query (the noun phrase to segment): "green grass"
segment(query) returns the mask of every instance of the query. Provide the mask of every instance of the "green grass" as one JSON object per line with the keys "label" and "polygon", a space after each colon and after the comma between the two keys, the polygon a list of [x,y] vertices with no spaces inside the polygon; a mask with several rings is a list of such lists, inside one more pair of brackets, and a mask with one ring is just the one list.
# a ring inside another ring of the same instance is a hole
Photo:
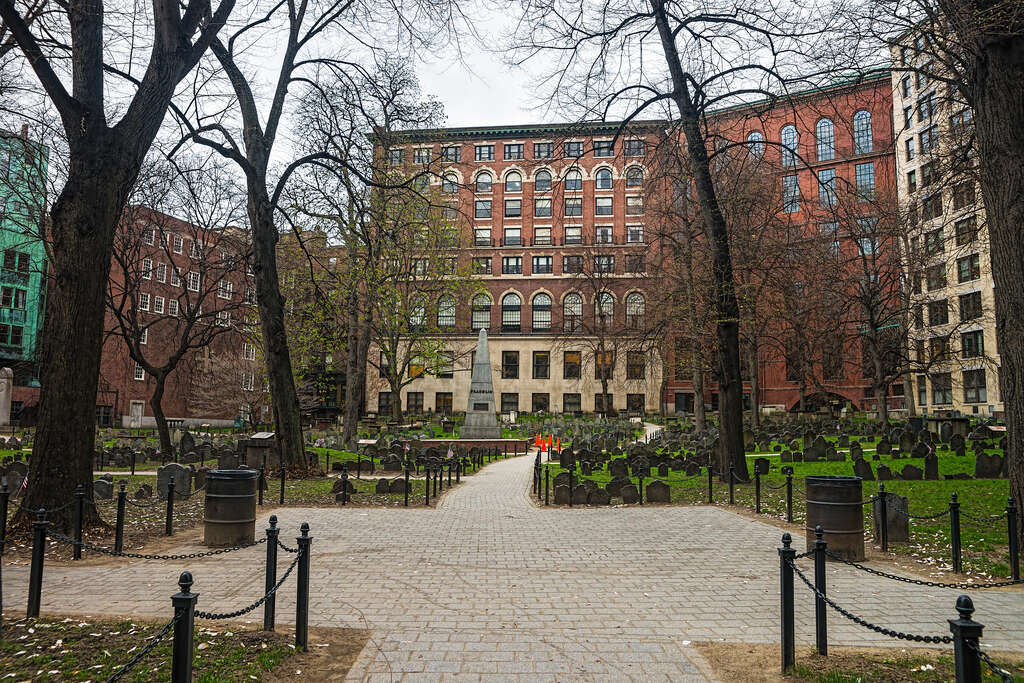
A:
{"label": "green grass", "polygon": [[[1004,514],[1010,487],[1006,479],[941,480],[935,481],[884,481],[886,491],[908,497],[910,514],[922,516],[938,513],[947,509],[952,494],[957,492],[961,507],[961,536],[964,572],[975,577],[1008,577],[1009,563],[1006,520],[992,521],[985,518]],[[785,477],[780,470],[785,463],[794,467],[794,522],[802,524],[805,518],[805,506],[803,501],[804,477],[811,475],[853,475],[853,462],[781,463],[778,455],[768,457],[771,472],[762,478],[762,513],[777,519],[786,519],[785,490],[770,490],[770,486],[784,486]],[[910,520],[910,543],[890,544],[890,551],[900,558],[912,559],[935,570],[951,570],[949,517],[934,520]],[[707,504],[707,475],[704,469],[697,477],[688,478],[683,471],[670,471],[668,477],[661,479],[670,485],[672,504]],[[974,456],[957,457],[946,451],[939,451],[939,476],[963,472],[974,474]],[[865,452],[865,457],[876,471],[879,462],[888,464],[896,473],[910,463],[924,470],[924,459],[904,458],[896,460],[884,455],[878,462],[871,461],[872,452]],[[753,509],[755,505],[754,484],[736,484],[735,489],[736,504]],[[728,504],[728,485],[715,479],[714,500],[717,505]],[[879,492],[879,481],[864,481],[862,492],[865,500]],[[612,478],[606,469],[594,473],[590,478],[603,486]],[[556,463],[549,464],[551,478],[563,470]],[[865,528],[868,533],[873,533],[870,514],[865,514]],[[751,475],[753,468],[753,458],[748,458]]]}

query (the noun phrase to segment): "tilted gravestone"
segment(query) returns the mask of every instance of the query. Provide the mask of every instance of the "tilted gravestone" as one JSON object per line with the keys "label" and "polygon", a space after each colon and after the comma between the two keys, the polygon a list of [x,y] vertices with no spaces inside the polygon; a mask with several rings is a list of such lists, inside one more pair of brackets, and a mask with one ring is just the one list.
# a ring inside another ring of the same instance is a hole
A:
{"label": "tilted gravestone", "polygon": [[173,478],[174,484],[175,496],[179,498],[184,498],[191,494],[192,478],[192,471],[190,467],[175,463],[169,463],[157,469],[157,492],[160,499],[167,499],[168,484]]}
{"label": "tilted gravestone", "polygon": [[916,458],[925,458],[932,450],[929,445],[923,442],[918,442],[914,447],[911,452],[911,457]]}
{"label": "tilted gravestone", "polygon": [[390,481],[389,488],[389,493],[394,494],[405,494],[406,484],[404,478],[400,477],[396,477]]}
{"label": "tilted gravestone", "polygon": [[854,475],[866,481],[873,481],[875,478],[870,464],[862,458],[853,462]]}
{"label": "tilted gravestone", "polygon": [[[887,524],[886,529],[888,542],[909,542],[908,498],[890,493],[886,497],[886,516]],[[876,498],[873,503],[873,528],[875,532],[875,539],[879,538],[881,526],[881,515],[882,503],[881,499]]]}

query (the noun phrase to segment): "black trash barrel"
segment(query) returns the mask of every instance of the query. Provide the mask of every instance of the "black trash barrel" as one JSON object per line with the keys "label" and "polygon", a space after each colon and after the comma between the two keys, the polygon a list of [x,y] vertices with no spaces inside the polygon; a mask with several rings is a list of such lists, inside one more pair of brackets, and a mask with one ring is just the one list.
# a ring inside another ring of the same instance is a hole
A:
{"label": "black trash barrel", "polygon": [[809,550],[815,539],[815,529],[819,524],[823,530],[823,540],[827,541],[829,551],[850,561],[861,561],[865,560],[862,497],[862,478],[853,476],[809,476],[805,478],[806,500],[806,538]]}
{"label": "black trash barrel", "polygon": [[207,473],[207,486],[205,502],[204,535],[204,544],[208,546],[229,546],[253,543],[255,538],[255,522],[257,502],[258,470],[212,470]]}

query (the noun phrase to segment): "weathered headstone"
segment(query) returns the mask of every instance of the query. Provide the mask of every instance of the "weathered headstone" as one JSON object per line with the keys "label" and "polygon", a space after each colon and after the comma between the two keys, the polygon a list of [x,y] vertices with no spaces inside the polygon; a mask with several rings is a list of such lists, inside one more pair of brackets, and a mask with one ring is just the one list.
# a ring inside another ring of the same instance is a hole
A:
{"label": "weathered headstone", "polygon": [[670,502],[670,489],[669,485],[659,480],[655,480],[646,486],[646,497],[648,502],[655,503],[666,503]]}
{"label": "weathered headstone", "polygon": [[908,481],[915,481],[923,479],[923,470],[915,465],[905,465],[899,475],[900,479]]}
{"label": "weathered headstone", "polygon": [[394,494],[404,494],[405,492],[406,484],[404,478],[400,477],[395,478],[390,480],[389,487],[389,493]]}
{"label": "weathered headstone", "polygon": [[876,444],[876,453],[880,455],[890,455],[891,451],[891,445],[888,439],[883,438]]}
{"label": "weathered headstone", "polygon": [[108,500],[113,498],[113,483],[103,479],[94,480],[93,497],[100,500]]}
{"label": "weathered headstone", "polygon": [[380,478],[376,480],[375,491],[378,494],[386,494],[390,492],[390,486],[389,481],[385,478]]}
{"label": "weathered headstone", "polygon": [[984,479],[999,478],[1002,474],[1005,467],[1004,458],[997,454],[988,454],[982,451],[976,454],[975,478]]}
{"label": "weathered headstone", "polygon": [[939,480],[938,464],[939,466],[938,458],[934,453],[930,453],[924,457],[924,478],[927,480]]}
{"label": "weathered headstone", "polygon": [[913,448],[916,442],[916,440],[911,432],[905,430],[900,433],[899,442],[899,447],[902,452],[910,452]]}
{"label": "weathered headstone", "polygon": [[629,473],[628,465],[625,459],[621,458],[611,459],[608,465],[609,473],[612,477],[627,477]]}
{"label": "weathered headstone", "polygon": [[570,501],[570,494],[568,485],[559,485],[554,487],[554,504],[559,505],[568,505]]}
{"label": "weathered headstone", "polygon": [[792,462],[792,455],[791,451],[787,449],[783,449],[780,454],[780,462],[786,463],[787,462]]}
{"label": "weathered headstone", "polygon": [[637,488],[634,484],[631,483],[623,485],[620,490],[620,495],[622,498],[624,503],[629,504],[637,503],[639,500],[639,493]]}
{"label": "weathered headstone", "polygon": [[855,460],[863,457],[863,450],[861,444],[858,442],[853,442],[850,446],[850,456],[852,460]]}
{"label": "weathered headstone", "polygon": [[[886,502],[887,538],[889,542],[909,542],[908,498],[891,493],[887,493]],[[872,504],[873,526],[876,539],[879,538],[881,523],[882,500],[877,497]]]}
{"label": "weathered headstone", "polygon": [[584,505],[587,503],[588,495],[586,486],[582,484],[577,484],[572,494],[572,501],[574,505]]}
{"label": "weathered headstone", "polygon": [[759,457],[754,460],[754,472],[759,474],[764,475],[768,474],[770,467],[770,462],[768,458],[763,457]]}
{"label": "weathered headstone", "polygon": [[841,452],[835,447],[830,445],[826,449],[826,461],[833,462],[840,462],[845,460],[845,453]]}
{"label": "weathered headstone", "polygon": [[158,496],[162,499],[167,499],[168,482],[173,479],[176,498],[183,498],[191,494],[192,474],[191,468],[175,463],[169,463],[157,469],[157,490]]}
{"label": "weathered headstone", "polygon": [[893,479],[892,472],[888,465],[883,464],[879,464],[877,468],[877,476],[879,481],[889,481]]}
{"label": "weathered headstone", "polygon": [[853,464],[854,475],[866,481],[873,481],[875,478],[870,463],[861,458],[854,461]]}
{"label": "weathered headstone", "polygon": [[146,500],[151,498],[153,491],[152,487],[148,484],[143,483],[138,490],[136,490],[133,497],[137,500]]}
{"label": "weathered headstone", "polygon": [[911,457],[916,458],[924,458],[933,451],[928,444],[919,441],[913,448],[911,452]]}
{"label": "weathered headstone", "polygon": [[591,505],[608,505],[610,502],[610,496],[606,490],[601,488],[596,488],[590,491],[589,490],[587,502]]}

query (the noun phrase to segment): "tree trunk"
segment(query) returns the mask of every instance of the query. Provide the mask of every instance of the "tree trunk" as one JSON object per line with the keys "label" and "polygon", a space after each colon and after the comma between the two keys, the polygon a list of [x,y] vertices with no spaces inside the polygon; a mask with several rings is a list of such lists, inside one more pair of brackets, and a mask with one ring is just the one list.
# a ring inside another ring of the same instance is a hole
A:
{"label": "tree trunk", "polygon": [[[72,150],[67,182],[50,213],[53,261],[46,302],[45,329],[40,348],[40,393],[37,431],[34,439],[27,493],[22,505],[26,510],[55,509],[70,501],[78,484],[91,492],[94,452],[96,392],[102,348],[106,290],[115,232],[129,187],[138,170],[128,162],[131,153],[120,149],[112,135],[79,141]],[[47,516],[55,530],[67,533],[73,527],[74,505]],[[86,524],[102,523],[92,503],[86,503]],[[24,526],[34,519],[34,514],[19,512],[14,523]]]}
{"label": "tree trunk", "polygon": [[759,346],[756,340],[751,342],[751,357],[752,361],[751,384],[751,399],[752,423],[755,430],[759,430],[761,426],[760,413],[759,390]]}
{"label": "tree trunk", "polygon": [[389,377],[389,384],[391,392],[391,404],[392,416],[394,420],[401,422],[403,413],[402,409],[401,392],[401,376],[396,377]]}
{"label": "tree trunk", "polygon": [[357,434],[357,424],[359,416],[359,407],[356,400],[356,387],[358,368],[358,345],[360,334],[358,304],[358,292],[354,287],[348,297],[348,312],[346,335],[346,380],[344,400],[344,411],[342,440],[343,446],[350,446],[354,441]]}
{"label": "tree trunk", "polygon": [[161,375],[159,376],[154,376],[155,384],[153,394],[149,402],[156,422],[160,443],[160,452],[169,454],[173,452],[169,430],[166,418],[162,408],[162,399],[164,394],[167,375]]}
{"label": "tree trunk", "polygon": [[[976,58],[971,101],[974,105],[982,194],[987,215],[992,271],[994,282],[996,330],[1001,370],[1000,396],[1004,404],[1007,427],[1005,455],[1008,459],[1010,489],[1018,510],[1024,510],[1024,369],[1024,317],[1020,311],[1020,303],[1024,298],[1024,251],[1020,243],[1020,231],[1024,221],[1024,171],[1020,165],[1024,154],[1024,90],[1019,86],[1024,80],[1024,39],[1018,30],[977,43],[985,46],[983,54]],[[1024,524],[1018,524],[1022,547],[1024,547]]]}
{"label": "tree trunk", "polygon": [[308,470],[309,462],[305,456],[298,402],[284,319],[284,298],[280,292],[276,256],[278,237],[271,204],[265,192],[265,178],[250,178],[248,211],[253,232],[254,270],[258,307],[260,316],[266,367],[275,419],[276,440],[282,460],[292,467]]}
{"label": "tree trunk", "polygon": [[697,432],[702,432],[706,430],[706,417],[704,399],[704,375],[701,366],[699,354],[694,354],[694,361],[692,373],[692,383],[694,391],[694,416],[695,428]]}

